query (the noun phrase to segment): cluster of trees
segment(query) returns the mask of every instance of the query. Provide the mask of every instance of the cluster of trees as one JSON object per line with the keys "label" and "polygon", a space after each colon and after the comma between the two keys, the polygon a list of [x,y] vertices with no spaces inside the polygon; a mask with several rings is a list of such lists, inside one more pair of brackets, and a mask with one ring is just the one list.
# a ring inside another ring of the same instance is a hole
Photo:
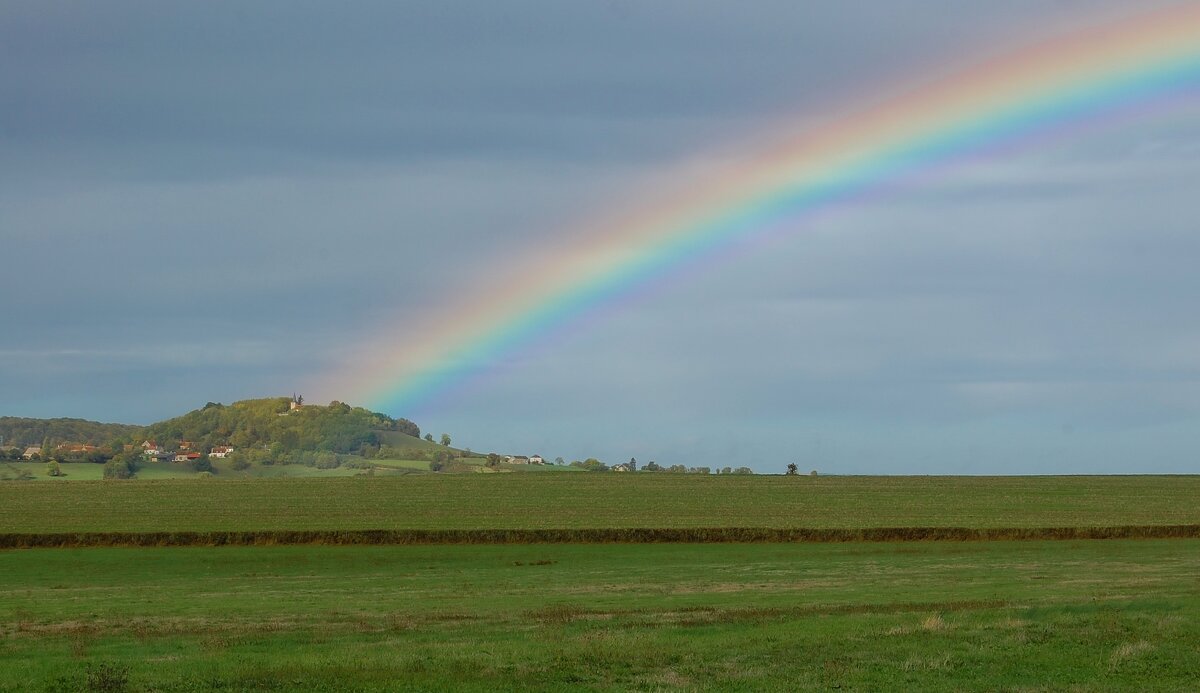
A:
{"label": "cluster of trees", "polygon": [[137,453],[129,454],[123,453],[115,456],[104,464],[103,475],[104,479],[129,479],[134,477],[140,466],[141,458]]}
{"label": "cluster of trees", "polygon": [[15,446],[10,448],[8,447],[0,448],[0,460],[4,460],[15,461],[23,459],[23,449]]}
{"label": "cluster of trees", "polygon": [[[42,446],[32,459],[32,461],[50,461],[104,464],[122,451],[121,446],[106,445],[91,451],[72,452],[58,449],[47,444]],[[23,460],[24,447],[0,448],[0,460],[9,460],[14,461]]]}
{"label": "cluster of trees", "polygon": [[[436,472],[460,472],[471,471],[469,467],[462,456],[448,449],[433,451],[430,455],[430,470]],[[490,463],[492,458],[488,457],[488,466],[497,466]]]}
{"label": "cluster of trees", "polygon": [[[440,437],[440,444],[447,447],[451,445],[451,437],[446,433],[442,433]],[[434,442],[434,438],[431,433],[427,433],[424,437],[426,441],[431,443]]]}
{"label": "cluster of trees", "polygon": [[228,405],[209,403],[203,408],[173,419],[154,424],[140,431],[140,437],[164,441],[188,440],[197,443],[193,448],[203,452],[214,446],[228,444],[236,449],[267,448],[271,450],[273,459],[279,462],[282,453],[301,451],[327,452],[339,454],[356,454],[365,449],[377,449],[381,442],[380,431],[397,431],[413,437],[420,437],[420,428],[407,419],[394,419],[386,415],[335,401],[326,406],[306,405],[290,411],[290,398],[270,398],[243,401]]}
{"label": "cluster of trees", "polygon": [[[427,447],[408,447],[384,444],[377,446],[363,446],[357,453],[362,457],[368,459],[411,460],[431,461],[441,453],[454,452],[449,449],[431,449]],[[472,453],[469,449],[463,451],[462,455],[468,457],[484,457],[483,455]]]}
{"label": "cluster of trees", "polygon": [[3,445],[21,448],[17,453],[18,458],[25,447],[34,446],[46,446],[52,448],[61,443],[74,443],[89,444],[98,446],[107,444],[117,438],[136,434],[142,427],[123,424],[110,424],[70,418],[36,419],[13,417],[0,417],[0,435]]}

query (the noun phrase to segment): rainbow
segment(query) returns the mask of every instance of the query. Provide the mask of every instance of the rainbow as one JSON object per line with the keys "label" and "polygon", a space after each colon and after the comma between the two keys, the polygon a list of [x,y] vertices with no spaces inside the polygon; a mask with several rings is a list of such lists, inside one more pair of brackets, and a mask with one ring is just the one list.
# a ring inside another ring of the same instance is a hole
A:
{"label": "rainbow", "polygon": [[676,269],[796,226],[797,219],[969,156],[1024,139],[1083,124],[1110,113],[1181,96],[1200,87],[1200,4],[1187,3],[1028,47],[1006,57],[986,61],[956,75],[802,133],[772,137],[764,155],[646,210],[592,224],[579,242],[532,257],[530,268],[507,281],[460,297],[459,302],[440,308],[428,322],[383,334],[317,388],[389,413],[409,415],[534,345],[541,338],[615,303]]}

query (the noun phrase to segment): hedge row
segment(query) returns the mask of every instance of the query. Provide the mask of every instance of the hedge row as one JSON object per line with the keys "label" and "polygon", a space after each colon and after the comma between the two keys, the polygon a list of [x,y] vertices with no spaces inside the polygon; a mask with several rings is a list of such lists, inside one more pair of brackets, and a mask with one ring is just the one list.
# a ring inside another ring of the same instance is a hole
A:
{"label": "hedge row", "polygon": [[906,527],[850,529],[712,528],[506,529],[297,530],[174,532],[0,533],[0,549],[112,546],[194,546],[310,544],[345,545],[517,544],[550,543],[754,543],[1055,540],[1151,538],[1200,538],[1200,525],[1185,525],[1025,528]]}

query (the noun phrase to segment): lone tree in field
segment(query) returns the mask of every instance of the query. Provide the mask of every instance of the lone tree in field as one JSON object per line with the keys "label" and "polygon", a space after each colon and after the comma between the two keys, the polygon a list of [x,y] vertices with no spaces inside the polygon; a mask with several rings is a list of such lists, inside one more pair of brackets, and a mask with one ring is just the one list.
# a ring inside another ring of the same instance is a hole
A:
{"label": "lone tree in field", "polygon": [[449,446],[451,443],[451,439],[449,435],[445,433],[442,433],[440,442],[444,446]]}
{"label": "lone tree in field", "polygon": [[796,463],[788,463],[786,471],[786,475],[798,475],[798,467]]}

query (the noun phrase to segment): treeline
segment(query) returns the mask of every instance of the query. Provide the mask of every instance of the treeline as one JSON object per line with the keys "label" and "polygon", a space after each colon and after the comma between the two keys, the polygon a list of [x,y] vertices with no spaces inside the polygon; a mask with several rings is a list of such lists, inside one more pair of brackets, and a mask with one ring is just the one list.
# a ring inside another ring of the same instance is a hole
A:
{"label": "treeline", "polygon": [[4,446],[12,446],[22,448],[33,446],[53,448],[59,444],[66,443],[87,444],[97,446],[105,445],[118,438],[136,435],[143,427],[134,425],[106,423],[70,418],[39,419],[12,417],[0,417],[0,435]]}
{"label": "treeline", "polygon": [[[716,468],[704,466],[689,467],[681,464],[662,466],[652,460],[639,468],[636,458],[631,458],[629,462],[610,466],[594,458],[589,458],[583,461],[578,460],[570,462],[567,466],[578,468],[588,471],[603,472],[611,471],[626,472],[674,473],[681,474],[698,474],[707,475],[712,474],[725,475],[729,474],[750,475],[754,473],[752,469],[743,466],[735,468],[730,467]],[[564,464],[561,458],[557,458],[556,464]]]}
{"label": "treeline", "polygon": [[204,408],[147,427],[138,434],[144,439],[152,439],[167,446],[183,441],[193,442],[191,449],[203,452],[220,445],[229,445],[238,450],[256,449],[269,451],[272,461],[282,461],[287,454],[302,451],[359,454],[365,449],[377,449],[381,442],[380,431],[397,431],[416,438],[420,435],[419,426],[405,419],[394,419],[386,415],[335,401],[326,406],[304,405],[294,408],[288,397],[239,401],[229,406],[210,402]]}
{"label": "treeline", "polygon": [[[315,451],[299,450],[285,451],[257,448],[245,448],[231,452],[227,457],[231,468],[238,471],[247,469],[254,465],[267,466],[299,465],[321,469],[334,469],[340,467],[369,470],[375,466],[356,455],[339,454],[327,451]],[[207,468],[211,472],[211,464]]]}

